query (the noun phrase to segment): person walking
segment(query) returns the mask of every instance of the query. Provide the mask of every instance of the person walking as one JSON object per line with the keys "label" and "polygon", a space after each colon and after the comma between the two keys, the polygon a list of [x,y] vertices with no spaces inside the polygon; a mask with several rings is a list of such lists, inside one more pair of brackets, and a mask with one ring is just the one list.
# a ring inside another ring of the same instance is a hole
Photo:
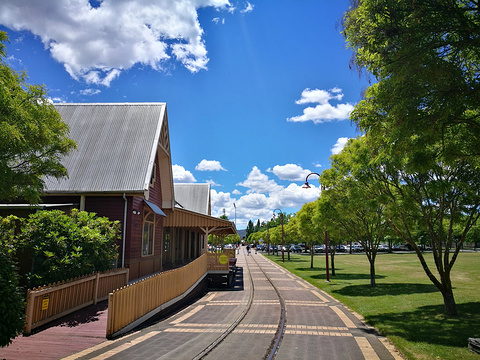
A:
{"label": "person walking", "polygon": [[250,247],[248,244],[246,248],[247,252],[247,256],[251,255],[250,254]]}

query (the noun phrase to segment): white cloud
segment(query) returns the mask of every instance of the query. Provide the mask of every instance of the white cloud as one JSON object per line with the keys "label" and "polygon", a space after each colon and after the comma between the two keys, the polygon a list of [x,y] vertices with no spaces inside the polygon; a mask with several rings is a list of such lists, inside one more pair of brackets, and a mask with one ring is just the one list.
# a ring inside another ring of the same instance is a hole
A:
{"label": "white cloud", "polygon": [[209,184],[210,184],[211,187],[218,187],[222,185],[216,183],[214,180],[210,179],[205,181],[205,182]]}
{"label": "white cloud", "polygon": [[99,89],[90,89],[92,88],[88,89],[80,90],[80,94],[83,95],[90,96],[98,94],[101,92]]}
{"label": "white cloud", "polygon": [[133,0],[126,1],[104,0],[92,8],[88,1],[70,0],[31,1],[25,0],[5,0],[0,3],[0,24],[15,30],[28,30],[40,38],[55,60],[63,64],[67,72],[76,80],[82,80],[90,84],[99,84],[107,86],[124,71],[137,64],[149,66],[156,70],[162,70],[166,61],[173,59],[178,61],[190,71],[194,73],[207,67],[208,60],[206,47],[203,38],[203,31],[198,20],[197,8],[212,6],[219,10],[233,11],[228,0]]}
{"label": "white cloud", "polygon": [[316,107],[308,107],[303,110],[303,115],[295,116],[287,119],[287,121],[296,122],[301,122],[312,121],[316,124],[318,123],[329,122],[335,120],[345,120],[349,118],[350,114],[354,107],[351,103],[341,103],[334,106],[330,104],[331,100],[341,101],[343,97],[343,93],[341,93],[341,89],[335,87],[329,91],[317,89],[312,90],[308,88],[303,91],[300,99],[294,102],[299,105],[317,103]]}
{"label": "white cloud", "polygon": [[252,171],[248,174],[247,179],[237,185],[247,187],[246,195],[235,198],[231,195],[242,195],[237,189],[231,193],[218,192],[212,189],[212,216],[220,216],[223,212],[224,207],[228,218],[233,221],[235,214],[234,202],[236,206],[237,228],[245,228],[249,220],[256,221],[257,218],[261,221],[268,220],[272,217],[272,209],[279,208],[285,211],[288,208],[300,208],[304,203],[312,201],[318,198],[320,191],[319,187],[312,184],[310,189],[303,189],[302,186],[304,182],[306,174],[299,181],[299,183],[291,183],[286,187],[279,185],[274,181],[260,171],[257,167],[253,167]]}
{"label": "white cloud", "polygon": [[248,13],[252,11],[253,11],[255,5],[254,5],[247,1],[245,8],[242,11],[241,9],[241,13]]}
{"label": "white cloud", "polygon": [[218,25],[219,23],[223,25],[225,24],[225,18],[222,18],[216,17],[212,19],[212,23],[213,22]]}
{"label": "white cloud", "polygon": [[203,159],[195,168],[195,170],[200,171],[221,171],[219,170],[227,171],[226,169],[222,167],[219,161],[213,160],[209,160]]}
{"label": "white cloud", "polygon": [[249,190],[247,190],[247,194],[254,193],[268,193],[274,191],[280,187],[274,180],[270,180],[267,175],[263,174],[255,165],[245,181],[236,185],[238,185],[249,188]]}
{"label": "white cloud", "polygon": [[332,155],[333,154],[337,154],[341,152],[345,146],[349,139],[350,138],[344,137],[340,137],[342,138],[339,138],[331,150]]}
{"label": "white cloud", "polygon": [[305,178],[311,171],[307,169],[303,169],[303,168],[295,164],[287,164],[282,166],[280,165],[273,166],[273,170],[269,170],[272,172],[281,180],[300,181],[304,180]]}
{"label": "white cloud", "polygon": [[173,177],[173,181],[177,183],[191,183],[196,182],[196,180],[191,172],[187,170],[182,166],[178,165],[173,165],[172,167]]}

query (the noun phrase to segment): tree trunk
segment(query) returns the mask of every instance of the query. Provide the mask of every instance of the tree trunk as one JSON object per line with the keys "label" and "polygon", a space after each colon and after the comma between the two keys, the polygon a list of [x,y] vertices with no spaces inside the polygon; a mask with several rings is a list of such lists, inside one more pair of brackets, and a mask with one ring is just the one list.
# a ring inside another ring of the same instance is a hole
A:
{"label": "tree trunk", "polygon": [[311,260],[311,264],[310,268],[312,268],[313,270],[314,264],[313,266],[314,256],[313,243],[311,243],[310,248]]}
{"label": "tree trunk", "polygon": [[456,316],[458,315],[454,298],[453,292],[450,288],[450,291],[448,291],[442,292],[442,294],[444,302],[445,309],[445,313],[450,316]]}
{"label": "tree trunk", "polygon": [[376,286],[375,277],[375,266],[374,259],[373,259],[371,260],[370,261],[370,285],[371,287],[375,287]]}
{"label": "tree trunk", "polygon": [[331,256],[331,275],[334,276],[335,276],[335,264],[334,262],[335,252],[332,251]]}

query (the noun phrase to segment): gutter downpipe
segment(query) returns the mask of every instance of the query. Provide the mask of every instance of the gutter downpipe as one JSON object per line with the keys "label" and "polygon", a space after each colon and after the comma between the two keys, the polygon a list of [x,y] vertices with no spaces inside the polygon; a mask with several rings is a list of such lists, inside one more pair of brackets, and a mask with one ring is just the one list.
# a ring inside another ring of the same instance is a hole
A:
{"label": "gutter downpipe", "polygon": [[122,241],[122,253],[121,268],[124,268],[125,252],[126,233],[127,213],[127,207],[128,203],[127,200],[126,195],[127,194],[123,193],[124,205],[124,215],[123,222]]}

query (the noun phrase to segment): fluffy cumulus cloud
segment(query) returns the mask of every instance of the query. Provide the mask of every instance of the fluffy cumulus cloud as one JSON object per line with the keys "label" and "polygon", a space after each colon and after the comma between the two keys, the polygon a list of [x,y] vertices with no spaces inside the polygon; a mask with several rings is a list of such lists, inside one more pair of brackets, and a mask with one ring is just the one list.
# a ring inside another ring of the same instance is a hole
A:
{"label": "fluffy cumulus cloud", "polygon": [[107,86],[124,71],[138,64],[151,67],[156,70],[162,70],[167,60],[177,61],[193,73],[206,68],[209,61],[203,35],[203,30],[198,20],[197,9],[204,7],[214,7],[219,10],[231,11],[232,7],[228,0],[107,0],[100,1],[62,0],[34,1],[26,0],[2,0],[0,4],[0,24],[15,30],[27,30],[40,37],[45,47],[56,61],[64,65],[66,71],[76,80],[82,80],[90,84],[99,84]]}
{"label": "fluffy cumulus cloud", "polygon": [[177,165],[173,165],[172,167],[173,177],[173,181],[177,183],[191,183],[196,182],[196,180],[192,173],[184,168],[183,166]]}
{"label": "fluffy cumulus cloud", "polygon": [[219,216],[223,214],[223,208],[228,218],[233,221],[236,217],[238,228],[244,228],[247,224],[249,220],[256,221],[256,219],[263,221],[271,218],[273,209],[278,208],[284,209],[291,208],[300,208],[304,203],[313,201],[318,198],[320,191],[319,186],[315,186],[316,180],[312,181],[310,189],[303,189],[302,187],[305,176],[297,183],[291,183],[287,186],[281,186],[271,179],[257,167],[253,167],[252,171],[248,175],[246,180],[238,184],[239,185],[247,188],[246,194],[242,195],[236,188],[232,193],[226,192],[218,192],[212,188],[212,216]]}
{"label": "fluffy cumulus cloud", "polygon": [[221,171],[219,170],[227,171],[226,169],[222,167],[220,162],[215,160],[209,160],[203,159],[195,168],[195,170],[200,171]]}
{"label": "fluffy cumulus cloud", "polygon": [[265,193],[272,192],[281,187],[273,180],[269,179],[267,175],[263,174],[258,168],[259,167],[254,166],[245,181],[237,184],[237,185],[242,186],[248,188],[247,194],[254,193]]}
{"label": "fluffy cumulus cloud", "polygon": [[342,89],[334,88],[329,90],[313,89],[306,88],[302,93],[300,99],[295,102],[299,105],[312,104],[318,104],[314,107],[310,106],[305,108],[302,115],[287,118],[287,121],[296,122],[304,122],[311,121],[315,123],[315,124],[337,120],[344,120],[348,119],[350,114],[354,107],[351,103],[341,103],[333,105],[329,102],[334,101],[341,101],[343,97]]}
{"label": "fluffy cumulus cloud", "polygon": [[350,138],[344,137],[340,137],[342,138],[339,138],[331,150],[332,155],[333,154],[337,154],[341,152],[345,146],[349,139]]}
{"label": "fluffy cumulus cloud", "polygon": [[307,169],[303,169],[303,168],[295,164],[288,164],[284,165],[277,165],[273,167],[273,169],[266,170],[272,172],[281,180],[300,181],[304,181],[306,177],[311,171]]}

